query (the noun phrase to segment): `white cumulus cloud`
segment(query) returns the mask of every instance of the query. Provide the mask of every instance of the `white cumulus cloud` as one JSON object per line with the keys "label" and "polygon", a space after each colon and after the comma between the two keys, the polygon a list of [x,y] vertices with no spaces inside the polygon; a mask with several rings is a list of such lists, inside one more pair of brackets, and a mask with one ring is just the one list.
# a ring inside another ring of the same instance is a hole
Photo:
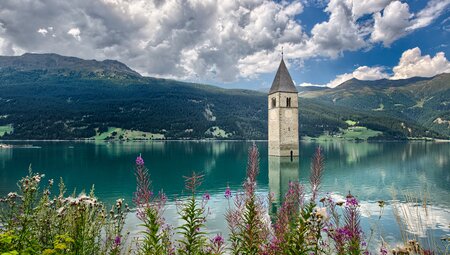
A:
{"label": "white cumulus cloud", "polygon": [[329,20],[315,25],[311,31],[312,35],[310,47],[311,45],[314,50],[316,55],[326,55],[334,58],[340,55],[343,51],[347,50],[354,51],[367,46],[363,32],[355,21],[352,14],[352,9],[348,2],[340,0],[331,0],[328,5],[325,11],[330,13],[330,17]]}
{"label": "white cumulus cloud", "polygon": [[384,67],[375,67],[361,66],[356,69],[353,73],[353,77],[359,80],[377,80],[382,79],[389,78],[389,74],[387,74]]}
{"label": "white cumulus cloud", "polygon": [[43,36],[46,36],[48,32],[48,30],[44,28],[40,28],[36,31],[39,33]]}
{"label": "white cumulus cloud", "polygon": [[[286,1],[246,0],[91,0],[63,1],[59,0],[0,0],[0,54],[17,55],[26,52],[49,52],[91,59],[115,59],[123,62],[144,75],[171,78],[223,82],[254,78],[261,74],[274,72],[279,62],[281,47],[284,47],[285,58],[297,69],[305,60],[311,58],[338,58],[348,51],[370,50],[374,43],[382,42],[387,46],[412,31],[430,24],[443,13],[450,0],[433,0],[415,14],[410,12],[408,4],[390,0],[302,0]],[[306,31],[302,19],[305,3],[320,6],[327,15],[326,20],[312,25],[311,31]],[[368,76],[369,71],[363,73]]]}
{"label": "white cumulus cloud", "polygon": [[[266,52],[272,53],[279,51],[279,45],[284,43],[291,44],[298,44],[305,40],[305,36],[301,26],[295,17],[303,11],[303,6],[300,1],[284,2],[279,3],[270,1],[252,0],[241,1],[231,0],[216,1],[212,0],[205,1],[191,0],[184,1],[169,0],[159,2],[131,1],[134,7],[125,9],[129,16],[136,17],[136,21],[145,21],[137,34],[132,36],[139,38],[138,47],[131,47],[137,53],[128,62],[142,73],[157,76],[171,76],[191,79],[195,78],[225,81],[233,81],[241,77],[250,77],[267,70],[268,66],[259,61],[250,66],[241,64]],[[129,1],[118,0],[110,4],[114,8],[120,10],[129,5]],[[270,66],[271,72],[276,67]]]}
{"label": "white cumulus cloud", "polygon": [[409,11],[409,7],[407,3],[402,3],[399,1],[392,2],[381,12],[374,14],[374,29],[371,35],[372,41],[377,42],[383,42],[384,46],[389,46],[393,42],[398,39],[402,37],[406,34],[406,30],[410,25],[410,19],[412,15]]}
{"label": "white cumulus cloud", "polygon": [[352,3],[352,10],[353,16],[357,19],[366,14],[370,14],[378,12],[384,9],[392,0],[353,0]]}
{"label": "white cumulus cloud", "polygon": [[373,15],[374,25],[371,37],[372,42],[381,42],[386,46],[390,46],[393,42],[418,29],[428,26],[445,11],[450,4],[450,0],[432,0],[428,2],[425,8],[421,10],[416,14],[410,12],[408,3],[403,3],[397,0],[392,2],[381,11],[376,13]]}
{"label": "white cumulus cloud", "polygon": [[337,75],[336,78],[325,84],[302,83],[301,86],[325,86],[333,88],[353,78],[360,80],[369,80],[390,79],[394,80],[401,79],[405,79],[415,77],[432,77],[439,74],[446,73],[450,73],[450,63],[445,56],[444,52],[438,52],[433,58],[429,55],[422,55],[420,48],[416,47],[405,51],[400,58],[398,65],[392,68],[393,74],[390,74],[385,67],[375,66],[376,67],[361,66],[352,71],[354,72]]}
{"label": "white cumulus cloud", "polygon": [[394,76],[390,79],[404,79],[418,76],[421,77],[431,77],[443,73],[450,73],[450,62],[446,58],[444,52],[438,52],[433,58],[429,55],[424,55],[422,56],[420,48],[416,47],[408,50],[403,53],[397,66],[393,67]]}
{"label": "white cumulus cloud", "polygon": [[78,28],[72,28],[66,33],[72,36],[77,40],[80,41],[81,39],[80,33],[80,29]]}

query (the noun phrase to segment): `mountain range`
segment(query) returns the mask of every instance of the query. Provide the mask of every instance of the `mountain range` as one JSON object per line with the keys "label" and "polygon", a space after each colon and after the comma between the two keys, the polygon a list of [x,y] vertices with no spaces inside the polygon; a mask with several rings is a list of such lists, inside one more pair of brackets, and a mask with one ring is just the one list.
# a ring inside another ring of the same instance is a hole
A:
{"label": "mountain range", "polygon": [[[267,139],[267,96],[265,92],[240,89],[226,89],[203,84],[190,83],[142,76],[122,63],[112,60],[97,61],[62,56],[55,54],[27,54],[20,56],[0,56],[0,139],[7,139],[163,139],[198,139],[209,138],[232,139]],[[450,139],[450,74],[443,74],[430,78],[415,78],[400,80],[363,81],[352,79],[335,88],[299,87],[300,136],[317,137],[324,135],[339,137],[348,130],[363,128],[376,132],[368,139],[402,139],[422,137]]]}

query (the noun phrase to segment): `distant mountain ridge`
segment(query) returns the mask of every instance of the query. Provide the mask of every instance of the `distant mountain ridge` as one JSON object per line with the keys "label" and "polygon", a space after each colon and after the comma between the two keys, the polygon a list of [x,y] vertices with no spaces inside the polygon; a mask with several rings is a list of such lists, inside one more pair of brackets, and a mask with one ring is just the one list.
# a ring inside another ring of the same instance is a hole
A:
{"label": "distant mountain ridge", "polygon": [[355,86],[366,86],[387,87],[399,87],[411,84],[411,83],[428,80],[430,80],[434,77],[411,77],[413,78],[394,80],[389,79],[369,80],[359,80],[355,78],[353,78],[342,83],[338,86],[333,89],[338,89],[349,88]]}
{"label": "distant mountain ridge", "polygon": [[339,106],[349,108],[357,109],[368,114],[392,116],[401,119],[408,120],[444,136],[450,136],[450,74],[444,73],[431,78],[424,78],[418,77],[402,80],[389,80],[385,79],[376,81],[363,81],[352,79],[331,90],[321,91],[313,91],[301,94],[300,97],[309,98],[330,106]]}
{"label": "distant mountain ridge", "polygon": [[50,73],[62,75],[69,71],[101,76],[124,77],[141,77],[141,75],[124,64],[115,60],[105,60],[101,61],[93,60],[84,60],[79,58],[63,56],[52,53],[44,54],[26,53],[20,56],[0,56],[0,70],[5,69],[20,71],[32,71],[41,70]]}
{"label": "distant mountain ridge", "polygon": [[[267,139],[267,94],[243,89],[225,89],[214,86],[148,77],[143,77],[122,63],[111,60],[97,61],[62,56],[55,54],[25,54],[17,57],[0,57],[0,131],[1,139],[75,139],[94,138],[103,139],[132,138],[137,135],[142,139],[152,138],[165,139],[200,139],[205,138],[228,139]],[[360,126],[384,133],[370,139],[405,139],[409,137],[425,137],[450,138],[450,118],[450,75],[444,74],[431,78],[416,78],[398,81],[382,80],[373,82],[350,80],[334,89],[315,87],[300,87],[299,102],[300,135],[314,137],[324,134],[338,134],[355,122]]]}

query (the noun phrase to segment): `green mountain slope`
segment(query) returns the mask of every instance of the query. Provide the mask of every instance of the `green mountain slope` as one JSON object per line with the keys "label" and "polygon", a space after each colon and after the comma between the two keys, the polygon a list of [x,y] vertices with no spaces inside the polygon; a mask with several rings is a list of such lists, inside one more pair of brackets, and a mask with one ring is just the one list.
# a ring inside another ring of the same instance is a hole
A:
{"label": "green mountain slope", "polygon": [[[443,137],[450,137],[449,119],[450,109],[450,74],[442,74],[431,78],[414,78],[402,80],[361,81],[354,79],[350,80],[335,88],[330,90],[313,91],[300,94],[301,97],[308,98],[321,103],[330,107],[334,107],[339,106],[351,109],[358,109],[359,112],[375,117],[390,117],[399,119],[401,121],[412,123],[419,127],[425,128],[437,133]],[[414,130],[410,130],[411,136],[414,136]],[[406,129],[413,129],[409,125]]]}
{"label": "green mountain slope", "polygon": [[[18,57],[0,57],[0,129],[3,130],[1,139],[68,139],[91,138],[103,139],[116,138],[140,138],[191,139],[196,138],[267,139],[267,98],[265,93],[246,90],[231,90],[210,86],[141,76],[120,62],[108,60],[103,61],[87,60],[50,54],[26,54]],[[317,137],[325,132],[333,134],[350,127],[346,120],[358,120],[358,125],[384,132],[378,139],[404,139],[410,136],[449,137],[444,123],[450,119],[448,108],[450,103],[444,100],[449,86],[445,75],[429,79],[417,79],[412,83],[405,81],[391,92],[388,84],[374,89],[368,84],[363,87],[345,89],[345,86],[358,86],[355,80],[338,89],[304,89],[300,95],[300,135]],[[369,91],[361,99],[358,91]],[[420,98],[429,99],[421,102]],[[384,106],[380,107],[381,99]]]}
{"label": "green mountain slope", "polygon": [[202,138],[212,136],[204,133],[210,128],[216,126],[232,134],[232,138],[261,138],[265,136],[267,123],[266,116],[265,96],[252,91],[240,90],[228,90],[206,85],[186,83],[169,80],[142,77],[124,65],[114,61],[89,61],[50,54],[28,54],[18,57],[0,57],[0,117],[0,126],[12,124],[15,130],[1,138],[6,139],[68,139],[92,137],[113,127],[162,134],[167,138]]}

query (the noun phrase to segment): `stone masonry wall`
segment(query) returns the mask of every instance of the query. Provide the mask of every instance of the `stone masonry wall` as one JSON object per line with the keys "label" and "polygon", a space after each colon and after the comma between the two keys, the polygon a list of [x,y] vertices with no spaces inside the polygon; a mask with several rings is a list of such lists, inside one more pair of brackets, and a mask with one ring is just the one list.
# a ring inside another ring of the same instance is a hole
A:
{"label": "stone masonry wall", "polygon": [[[298,156],[299,154],[298,120],[298,97],[297,93],[276,92],[268,96],[268,109],[269,114],[268,118],[269,128],[268,126],[269,134],[269,156],[290,156],[292,151],[294,156]],[[291,107],[287,107],[287,97],[291,98]],[[272,98],[276,98],[276,106],[272,108]]]}

